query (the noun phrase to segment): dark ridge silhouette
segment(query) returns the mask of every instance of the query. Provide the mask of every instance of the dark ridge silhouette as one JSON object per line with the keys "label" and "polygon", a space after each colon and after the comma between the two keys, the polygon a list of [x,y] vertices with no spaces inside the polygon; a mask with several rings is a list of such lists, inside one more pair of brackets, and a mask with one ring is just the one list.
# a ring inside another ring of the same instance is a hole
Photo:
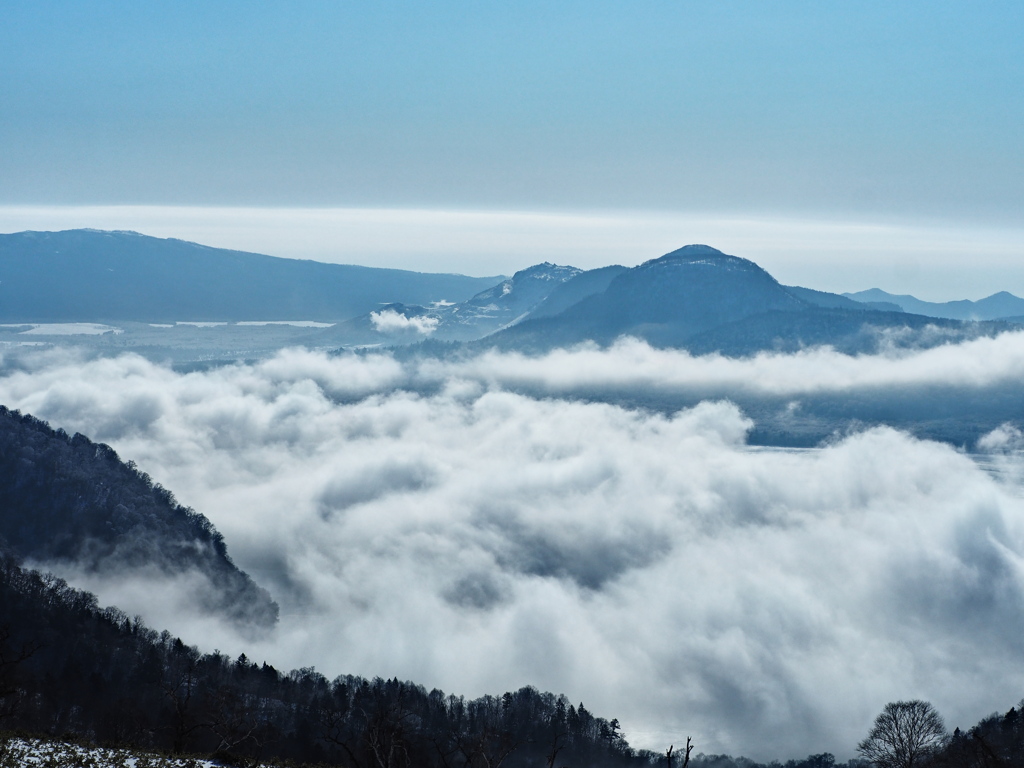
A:
{"label": "dark ridge silhouette", "polygon": [[581,272],[571,279],[557,286],[548,297],[527,315],[527,319],[534,319],[555,316],[589,296],[601,293],[606,290],[612,281],[621,274],[627,271],[626,267],[615,265]]}
{"label": "dark ridge silhouette", "polygon": [[177,503],[173,495],[129,462],[124,464],[113,449],[79,434],[70,436],[35,418],[0,406],[0,540],[15,555],[45,563],[67,563],[94,573],[136,576],[198,574],[207,587],[196,591],[197,608],[253,628],[270,628],[277,622],[278,608],[267,593],[231,562],[223,538],[206,517]]}
{"label": "dark ridge silhouette", "polygon": [[[94,595],[70,587],[64,580],[22,567],[15,557],[0,550],[0,759],[6,730],[80,742],[175,754],[209,755],[224,765],[286,764],[372,768],[439,768],[588,766],[592,768],[652,768],[666,765],[667,754],[631,748],[618,722],[594,715],[581,703],[528,686],[497,696],[487,695],[472,700],[401,680],[342,675],[330,680],[310,666],[285,673],[241,654],[234,660],[218,652],[204,653],[167,632],[159,633],[114,607],[100,608]],[[671,766],[693,768],[844,768],[828,753],[766,765],[746,758],[689,752],[693,746],[688,738]],[[1020,755],[1022,743],[1018,717],[1013,709],[1005,718],[992,717],[966,735],[956,733],[951,748],[970,749],[989,741],[1004,754]]]}
{"label": "dark ridge silhouette", "polygon": [[407,682],[344,675],[331,681],[311,667],[284,673],[240,655],[235,661],[219,653],[204,654],[166,632],[158,633],[115,608],[100,609],[93,595],[69,587],[63,580],[22,568],[13,557],[0,553],[0,731],[12,729],[168,752],[211,755],[227,764],[241,765],[255,759],[292,760],[307,764],[373,766],[380,751],[391,752],[390,766],[436,768],[502,764],[508,768],[545,765],[553,752],[560,764],[618,767],[653,765],[654,755],[631,749],[616,722],[600,718],[565,698],[528,687],[502,695],[469,700]]}

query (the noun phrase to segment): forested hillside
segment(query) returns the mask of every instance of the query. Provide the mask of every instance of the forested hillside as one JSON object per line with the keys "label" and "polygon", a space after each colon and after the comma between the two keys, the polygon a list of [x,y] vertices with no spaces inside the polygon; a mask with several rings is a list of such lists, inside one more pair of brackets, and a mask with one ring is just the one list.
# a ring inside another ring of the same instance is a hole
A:
{"label": "forested hillside", "polygon": [[206,517],[177,503],[172,493],[155,483],[131,463],[123,463],[113,449],[79,434],[70,436],[35,418],[0,406],[0,541],[20,557],[43,563],[66,562],[84,570],[112,574],[198,574],[206,583],[206,589],[196,590],[197,608],[255,627],[270,627],[277,621],[278,608],[267,593],[231,562],[222,536]]}
{"label": "forested hillside", "polygon": [[285,674],[242,656],[233,660],[217,653],[203,654],[166,633],[159,634],[114,608],[100,609],[94,596],[71,588],[61,579],[21,568],[11,556],[0,557],[0,730],[15,728],[57,736],[77,735],[112,743],[176,752],[282,758],[339,765],[442,766],[499,765],[580,765],[621,766],[649,764],[648,755],[633,751],[619,733],[618,723],[594,716],[582,704],[574,706],[564,698],[525,687],[517,692],[469,700],[401,681],[343,676],[331,681],[310,667]]}
{"label": "forested hillside", "polygon": [[[242,655],[233,660],[218,652],[205,653],[166,632],[158,633],[114,607],[100,609],[96,598],[51,575],[23,568],[12,547],[51,558],[77,557],[99,569],[112,563],[124,569],[151,560],[170,570],[180,566],[189,546],[215,554],[206,566],[229,586],[220,596],[224,610],[232,610],[230,601],[266,597],[227,560],[223,541],[206,519],[175,504],[171,494],[119,459],[109,447],[53,430],[34,418],[0,408],[0,502],[8,544],[0,552],[0,732],[13,730],[181,754],[215,755],[234,764],[267,759],[371,768],[470,768],[478,766],[647,766],[667,763],[667,755],[632,749],[616,720],[606,720],[560,696],[525,687],[515,692],[469,700],[407,682],[344,675],[331,680],[310,667],[284,673]],[[945,740],[935,765],[969,768],[1024,765],[1024,719],[1016,708]],[[751,759],[691,754],[690,768],[759,768]],[[784,768],[831,768],[837,764],[828,753],[788,761]],[[677,752],[672,765],[681,768],[688,755]]]}
{"label": "forested hillside", "polygon": [[[115,608],[100,609],[94,595],[71,588],[61,579],[22,568],[11,555],[0,554],[0,734],[13,730],[164,753],[211,755],[231,766],[283,760],[360,768],[589,767],[593,768],[668,765],[693,768],[841,768],[829,752],[767,765],[750,760],[675,749],[670,763],[666,754],[632,749],[615,721],[604,719],[561,696],[526,687],[515,692],[469,700],[407,682],[342,675],[331,681],[311,667],[285,673],[241,655],[233,660],[217,652],[205,654],[166,632],[158,633]],[[1024,765],[1024,716],[1015,707],[1003,715],[993,715],[967,731],[956,730],[929,765],[953,768],[980,768]],[[865,764],[853,759],[848,768]]]}

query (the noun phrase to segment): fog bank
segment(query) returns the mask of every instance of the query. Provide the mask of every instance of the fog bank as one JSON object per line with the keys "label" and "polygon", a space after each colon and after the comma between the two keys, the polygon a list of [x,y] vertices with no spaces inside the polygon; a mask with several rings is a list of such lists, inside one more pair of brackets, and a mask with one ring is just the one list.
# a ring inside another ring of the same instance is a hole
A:
{"label": "fog bank", "polygon": [[[863,395],[881,387],[924,386],[971,389],[1018,383],[1024,370],[1024,333],[956,345],[857,358],[820,350],[739,360],[698,358],[627,341],[608,351],[586,348],[534,358],[494,354],[462,360],[400,362],[386,355],[335,357],[293,349],[262,362],[182,375],[134,356],[90,359],[59,350],[6,359],[0,372],[0,402],[109,444],[216,524],[237,564],[270,590],[283,611],[275,637],[255,645],[190,615],[186,582],[161,586],[95,582],[84,584],[108,601],[201,645],[289,667],[314,665],[330,677],[344,672],[405,678],[468,696],[530,685],[567,694],[603,716],[620,718],[631,744],[661,749],[692,734],[699,749],[784,759],[828,750],[847,757],[887,700],[930,699],[953,725],[966,726],[1024,696],[1024,501],[1020,489],[1020,424],[1007,424],[982,441],[1003,472],[987,472],[961,451],[883,427],[848,434],[812,451],[753,450],[746,443],[753,422],[726,397],[731,390],[794,397],[824,391]],[[577,389],[717,388],[723,395],[670,415],[569,398]],[[524,386],[545,398],[508,390]]]}

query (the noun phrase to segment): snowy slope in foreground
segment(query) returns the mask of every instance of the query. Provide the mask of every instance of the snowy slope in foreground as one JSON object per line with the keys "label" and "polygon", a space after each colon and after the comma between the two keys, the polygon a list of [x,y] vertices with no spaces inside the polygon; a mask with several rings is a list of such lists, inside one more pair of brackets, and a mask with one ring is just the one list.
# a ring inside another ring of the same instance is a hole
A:
{"label": "snowy slope in foreground", "polygon": [[0,768],[11,766],[30,768],[47,766],[56,768],[88,766],[92,768],[215,768],[221,764],[206,760],[150,754],[132,750],[91,747],[62,742],[18,738],[7,740],[0,738]]}

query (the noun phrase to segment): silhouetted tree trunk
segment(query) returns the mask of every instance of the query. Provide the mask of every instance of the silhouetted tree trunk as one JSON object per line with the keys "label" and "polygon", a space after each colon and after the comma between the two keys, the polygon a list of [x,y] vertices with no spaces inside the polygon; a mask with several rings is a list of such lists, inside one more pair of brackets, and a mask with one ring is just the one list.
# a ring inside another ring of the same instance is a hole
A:
{"label": "silhouetted tree trunk", "polygon": [[0,721],[9,718],[13,718],[17,711],[19,688],[17,682],[17,673],[20,666],[43,647],[38,641],[30,641],[23,643],[17,651],[10,647],[10,641],[12,634],[9,627],[0,627]]}
{"label": "silhouetted tree trunk", "polygon": [[184,751],[187,738],[205,725],[195,715],[195,700],[199,683],[197,669],[199,657],[191,648],[184,648],[176,653],[177,658],[173,659],[162,686],[164,694],[171,704],[173,714],[172,731],[172,752],[179,754]]}
{"label": "silhouetted tree trunk", "polygon": [[[687,737],[683,761],[679,768],[687,768],[690,761],[691,753],[693,749],[692,741],[690,737]],[[674,751],[674,745],[670,745],[670,747],[666,753],[666,758],[667,768],[672,768],[672,759]]]}
{"label": "silhouetted tree trunk", "polygon": [[555,768],[555,764],[558,754],[564,749],[565,745],[559,743],[561,739],[565,738],[567,734],[563,732],[560,732],[555,734],[550,750],[546,756],[548,768]]}
{"label": "silhouetted tree trunk", "polygon": [[480,734],[461,736],[457,739],[459,751],[463,755],[467,768],[499,768],[509,756],[520,746],[521,742],[514,739],[510,733],[506,732],[496,733],[490,729],[485,727]]}

